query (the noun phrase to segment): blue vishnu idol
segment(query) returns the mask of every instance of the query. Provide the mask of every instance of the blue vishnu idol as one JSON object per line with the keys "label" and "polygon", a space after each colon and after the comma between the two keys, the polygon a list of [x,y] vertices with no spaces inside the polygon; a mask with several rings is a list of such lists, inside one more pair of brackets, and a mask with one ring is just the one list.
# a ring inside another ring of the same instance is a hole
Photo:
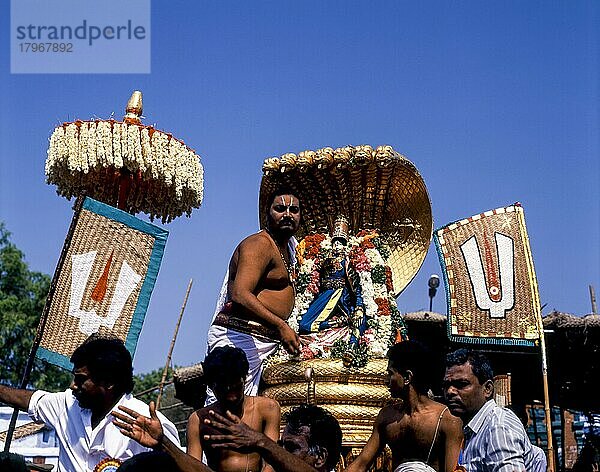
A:
{"label": "blue vishnu idol", "polygon": [[344,217],[340,217],[336,220],[332,240],[332,251],[331,256],[324,260],[320,269],[320,291],[315,298],[299,322],[299,334],[309,334],[332,328],[350,327],[350,343],[355,344],[367,328],[363,299],[358,274],[352,269],[348,255],[348,222]]}

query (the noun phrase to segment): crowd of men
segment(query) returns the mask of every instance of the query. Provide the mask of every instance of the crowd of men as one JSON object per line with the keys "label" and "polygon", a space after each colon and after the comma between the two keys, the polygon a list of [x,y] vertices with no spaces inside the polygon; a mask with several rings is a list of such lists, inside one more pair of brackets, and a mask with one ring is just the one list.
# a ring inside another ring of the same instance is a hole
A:
{"label": "crowd of men", "polygon": [[[276,401],[256,395],[264,361],[280,344],[293,355],[300,351],[299,337],[286,323],[294,304],[294,235],[301,222],[300,200],[288,189],[279,189],[268,198],[267,228],[242,240],[232,256],[219,305],[208,334],[208,353],[204,362],[204,377],[211,391],[206,406],[190,415],[187,428],[187,452],[181,448],[175,426],[155,409],[154,403],[147,405],[132,396],[132,359],[121,341],[92,336],[75,351],[72,357],[74,379],[69,389],[60,393],[20,390],[0,385],[0,401],[29,412],[30,417],[55,429],[59,443],[58,472],[94,471],[106,459],[118,460],[122,471],[173,470],[203,472],[325,472],[336,468],[341,455],[342,432],[336,419],[323,408],[312,405],[299,405],[284,415],[285,428],[280,438],[280,407]],[[474,351],[461,349],[449,355],[443,380],[445,405],[432,400],[429,395],[434,369],[431,353],[416,341],[405,341],[391,347],[388,353],[388,385],[392,396],[403,401],[383,408],[376,419],[371,436],[361,453],[347,468],[351,472],[365,472],[387,445],[391,449],[393,472],[424,471],[451,472],[455,470],[501,472],[546,470],[543,451],[531,445],[524,428],[514,413],[497,405],[493,399],[493,374],[488,359]]]}
{"label": "crowd of men", "polygon": [[[214,348],[204,361],[206,379],[216,396],[216,401],[194,412],[187,421],[188,452],[182,451],[174,425],[156,410],[153,402],[149,406],[131,396],[132,380],[131,356],[119,340],[92,337],[76,350],[72,357],[74,378],[69,390],[58,393],[23,390],[0,386],[0,401],[30,412],[31,418],[54,428],[59,442],[59,471],[93,471],[97,464],[109,458],[119,460],[123,471],[179,470],[185,472],[245,472],[267,470],[287,472],[331,471],[339,462],[342,444],[342,432],[336,419],[322,407],[301,404],[284,415],[286,426],[279,441],[280,409],[276,401],[263,397],[245,395],[244,386],[248,371],[246,355],[241,349],[229,346]],[[448,355],[443,385],[446,406],[430,399],[428,393],[431,382],[431,354],[416,341],[405,341],[393,346],[388,353],[388,385],[392,396],[403,401],[381,409],[374,426],[372,435],[362,452],[346,469],[351,472],[366,471],[387,445],[391,449],[394,472],[417,471],[453,472],[459,465],[468,471],[543,471],[547,467],[543,451],[531,445],[521,422],[510,410],[497,406],[493,399],[493,374],[487,358],[473,351],[462,349]]]}

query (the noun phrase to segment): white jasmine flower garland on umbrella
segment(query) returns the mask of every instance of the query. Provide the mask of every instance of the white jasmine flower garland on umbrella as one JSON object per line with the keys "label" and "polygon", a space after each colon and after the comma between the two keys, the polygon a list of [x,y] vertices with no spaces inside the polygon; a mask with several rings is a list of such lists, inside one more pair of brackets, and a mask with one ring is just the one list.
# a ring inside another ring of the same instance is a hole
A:
{"label": "white jasmine flower garland on umbrella", "polygon": [[123,122],[112,120],[77,121],[63,124],[55,129],[50,138],[45,169],[48,183],[57,185],[57,193],[69,199],[83,192],[90,197],[123,209],[131,213],[144,212],[152,218],[160,218],[165,223],[185,213],[189,216],[193,208],[199,208],[203,198],[203,169],[199,156],[182,142],[171,135],[142,124],[139,119],[141,112],[141,95],[137,97],[135,92],[127,107],[127,114]]}

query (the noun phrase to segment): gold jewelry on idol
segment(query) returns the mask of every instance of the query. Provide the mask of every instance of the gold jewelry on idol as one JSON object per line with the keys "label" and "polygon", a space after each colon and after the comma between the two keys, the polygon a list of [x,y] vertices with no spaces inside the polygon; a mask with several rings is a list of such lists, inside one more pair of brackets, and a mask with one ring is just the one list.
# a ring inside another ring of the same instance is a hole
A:
{"label": "gold jewelry on idol", "polygon": [[334,228],[332,236],[332,240],[340,239],[347,243],[348,239],[349,226],[348,219],[343,215],[339,215],[336,219],[334,224]]}

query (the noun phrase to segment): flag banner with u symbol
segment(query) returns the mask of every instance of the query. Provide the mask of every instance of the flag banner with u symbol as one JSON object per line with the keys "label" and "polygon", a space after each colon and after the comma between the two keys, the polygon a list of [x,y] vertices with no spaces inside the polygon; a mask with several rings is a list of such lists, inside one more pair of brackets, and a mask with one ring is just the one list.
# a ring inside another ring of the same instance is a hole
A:
{"label": "flag banner with u symbol", "polygon": [[485,212],[445,226],[435,231],[434,236],[445,282],[448,311],[448,333],[452,341],[518,345],[533,345],[540,336],[541,314],[538,289],[522,207],[518,203],[507,207]]}
{"label": "flag banner with u symbol", "polygon": [[72,224],[63,249],[63,254],[53,278],[49,311],[45,321],[40,323],[41,343],[36,356],[67,369],[72,368],[69,358],[75,349],[93,333],[121,338],[133,356],[162,258],[168,234],[166,230],[139,219],[130,214],[87,197],[76,208]]}

